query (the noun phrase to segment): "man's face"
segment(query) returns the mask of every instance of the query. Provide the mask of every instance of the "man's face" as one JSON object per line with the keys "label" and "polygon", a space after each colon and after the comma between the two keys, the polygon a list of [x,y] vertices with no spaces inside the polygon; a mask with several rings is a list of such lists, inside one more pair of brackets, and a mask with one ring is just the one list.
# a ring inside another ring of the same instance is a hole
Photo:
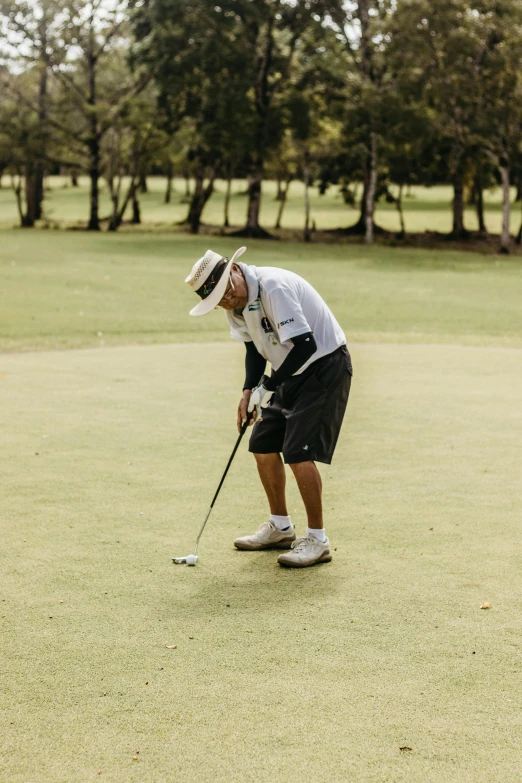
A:
{"label": "man's face", "polygon": [[243,310],[247,303],[248,299],[248,290],[246,281],[239,267],[233,264],[231,270],[227,287],[225,293],[218,306],[228,310]]}

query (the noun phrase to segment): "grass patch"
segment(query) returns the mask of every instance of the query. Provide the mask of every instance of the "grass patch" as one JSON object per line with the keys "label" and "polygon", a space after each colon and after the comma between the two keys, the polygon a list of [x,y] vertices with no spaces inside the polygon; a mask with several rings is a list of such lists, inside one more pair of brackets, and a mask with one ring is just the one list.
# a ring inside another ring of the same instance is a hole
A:
{"label": "grass patch", "polygon": [[[248,263],[288,267],[306,276],[325,297],[347,332],[355,373],[346,420],[332,467],[322,467],[327,529],[335,552],[332,564],[295,572],[278,568],[274,552],[235,552],[231,542],[266,519],[266,500],[244,443],[209,520],[196,569],[172,565],[171,556],[189,553],[236,438],[235,411],[243,378],[243,348],[228,339],[223,312],[193,320],[187,314],[195,299],[182,279],[208,245],[229,255],[238,246],[228,239],[169,234],[100,234],[4,230],[0,247],[0,432],[2,440],[0,527],[2,662],[0,780],[12,783],[207,781],[420,781],[428,783],[519,783],[520,689],[519,614],[522,388],[520,300],[521,262],[473,254],[373,247],[249,242]],[[300,533],[306,526],[301,501],[289,471],[289,508]]]}
{"label": "grass patch", "polygon": [[[431,188],[414,186],[404,198],[406,230],[411,233],[430,231],[450,233],[452,225],[451,205],[453,194],[451,186],[435,186]],[[69,225],[87,222],[89,211],[89,181],[86,176],[79,179],[80,187],[72,188],[68,177],[47,177],[46,182],[46,198],[44,208],[46,219],[53,225]],[[150,226],[172,226],[185,219],[188,211],[185,195],[185,181],[178,178],[174,180],[171,204],[164,204],[166,180],[162,177],[148,177],[149,192],[140,196],[143,223]],[[322,197],[316,187],[310,189],[311,218],[319,232],[353,225],[358,217],[358,209],[345,204],[337,186],[332,186]],[[291,184],[282,224],[283,229],[302,230],[304,225],[304,189],[302,183],[295,182]],[[223,226],[226,182],[217,180],[214,194],[203,212],[203,221],[210,226]],[[234,180],[230,205],[230,221],[233,226],[241,226],[245,224],[247,204],[246,180]],[[492,234],[500,234],[502,218],[501,189],[497,188],[484,194],[486,226]],[[276,197],[276,182],[264,181],[261,214],[261,224],[269,230],[274,227],[279,207]],[[8,179],[4,176],[0,196],[0,227],[10,227],[19,223],[14,196],[8,185]],[[396,206],[383,201],[378,203],[376,209],[376,222],[388,231],[399,232],[400,224]],[[100,217],[110,215],[111,206],[107,185],[102,178],[100,182]],[[514,204],[515,190],[512,189],[511,233],[515,235],[520,225],[520,204]],[[474,206],[468,204],[465,209],[465,225],[471,231],[479,230]],[[360,201],[361,187],[355,197]],[[397,196],[397,188],[392,188],[392,192]],[[131,219],[129,209],[126,219]]]}
{"label": "grass patch", "polygon": [[[190,318],[187,311],[194,305],[194,295],[183,282],[194,261],[209,247],[230,255],[238,245],[237,240],[218,238],[196,238],[185,235],[122,235],[15,231],[3,231],[0,249],[0,350],[34,350],[180,341],[220,341],[229,339],[223,314],[217,311],[204,318]],[[248,241],[247,264],[282,266],[303,275],[322,293],[352,341],[457,342],[475,344],[522,345],[520,298],[522,267],[517,259],[489,257],[473,254],[379,247],[311,245]]]}
{"label": "grass patch", "polygon": [[[327,528],[335,550],[332,564],[297,572],[284,571],[275,564],[277,552],[239,553],[232,548],[233,537],[251,530],[267,515],[263,494],[244,443],[204,535],[197,569],[171,565],[170,556],[189,551],[234,442],[234,412],[242,376],[240,345],[140,347],[4,356],[0,362],[3,500],[1,514],[3,717],[1,779],[13,783],[103,780],[148,783],[161,780],[272,781],[330,780],[479,783],[519,781],[521,720],[517,695],[522,674],[519,646],[520,510],[522,491],[519,463],[522,379],[520,351],[449,346],[353,345],[355,380],[335,465],[323,470]],[[289,505],[300,532],[305,523],[295,484],[289,477]]]}

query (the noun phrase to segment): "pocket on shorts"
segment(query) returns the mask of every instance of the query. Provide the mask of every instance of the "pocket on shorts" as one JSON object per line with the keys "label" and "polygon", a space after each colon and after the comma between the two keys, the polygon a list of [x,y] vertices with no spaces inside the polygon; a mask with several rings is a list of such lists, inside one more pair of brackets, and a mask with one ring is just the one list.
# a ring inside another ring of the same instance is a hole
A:
{"label": "pocket on shorts", "polygon": [[318,368],[316,372],[313,376],[318,384],[327,392],[328,392],[337,386],[347,371],[352,375],[351,363],[348,355],[343,353],[338,354],[322,367]]}

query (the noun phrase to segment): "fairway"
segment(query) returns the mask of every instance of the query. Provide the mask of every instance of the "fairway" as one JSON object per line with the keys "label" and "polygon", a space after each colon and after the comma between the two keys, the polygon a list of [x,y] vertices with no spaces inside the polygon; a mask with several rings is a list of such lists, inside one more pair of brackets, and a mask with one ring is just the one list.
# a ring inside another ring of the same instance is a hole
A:
{"label": "fairway", "polygon": [[[519,645],[522,477],[520,467],[522,375],[521,264],[466,254],[251,242],[246,262],[283,266],[303,274],[323,293],[346,331],[355,368],[347,414],[333,465],[321,468],[325,489],[325,524],[334,550],[332,563],[302,570],[283,570],[276,564],[277,552],[237,552],[231,542],[267,518],[266,502],[247,443],[242,443],[203,536],[197,568],[172,565],[171,557],[189,553],[236,439],[235,413],[243,379],[243,347],[228,339],[223,312],[192,320],[186,314],[193,301],[181,282],[207,239],[3,232],[0,253],[2,323],[0,365],[2,644],[0,783],[160,783],[174,781],[302,781],[512,783],[520,781],[520,698],[522,663]],[[306,523],[295,482],[287,469],[290,512],[301,534]],[[230,241],[212,239],[211,247],[231,254]]]}
{"label": "fairway", "polygon": [[[1,357],[3,486],[11,488],[3,503],[3,635],[5,720],[3,781],[65,783],[100,779],[112,781],[295,780],[340,780],[518,781],[521,725],[518,696],[522,666],[518,644],[521,485],[519,454],[522,383],[519,350],[438,346],[354,345],[356,381],[335,465],[323,469],[327,500],[326,523],[335,550],[333,563],[297,573],[278,568],[275,552],[247,553],[234,551],[231,540],[264,520],[265,502],[245,443],[207,528],[197,569],[173,566],[170,557],[189,550],[234,441],[234,409],[242,372],[239,346],[216,344],[128,348]],[[301,530],[305,523],[295,487],[290,485],[291,509]],[[219,376],[220,382],[210,404],[203,390]],[[484,600],[494,604],[488,612],[479,608]]]}
{"label": "fairway", "polygon": [[[57,348],[102,347],[121,344],[216,341],[229,340],[224,314],[215,312],[202,319],[187,317],[194,296],[183,282],[193,263],[208,247],[230,256],[244,239],[174,235],[89,234],[72,232],[37,232],[14,230],[2,232],[0,247],[0,350],[36,350]],[[518,258],[486,256],[472,253],[397,248],[249,241],[245,262],[262,266],[279,266],[296,272],[309,280],[329,304],[347,334],[349,341],[453,343],[522,346],[522,323],[520,313],[522,266]]]}

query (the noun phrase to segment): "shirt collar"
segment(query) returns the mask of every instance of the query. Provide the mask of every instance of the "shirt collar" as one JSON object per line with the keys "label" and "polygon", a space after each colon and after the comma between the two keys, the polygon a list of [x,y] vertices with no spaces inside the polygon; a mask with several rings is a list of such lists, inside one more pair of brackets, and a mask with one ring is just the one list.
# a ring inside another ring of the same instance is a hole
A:
{"label": "shirt collar", "polygon": [[259,297],[260,290],[259,292],[260,285],[258,280],[256,267],[253,265],[247,265],[240,262],[238,264],[245,278],[247,285],[248,294],[247,307]]}

